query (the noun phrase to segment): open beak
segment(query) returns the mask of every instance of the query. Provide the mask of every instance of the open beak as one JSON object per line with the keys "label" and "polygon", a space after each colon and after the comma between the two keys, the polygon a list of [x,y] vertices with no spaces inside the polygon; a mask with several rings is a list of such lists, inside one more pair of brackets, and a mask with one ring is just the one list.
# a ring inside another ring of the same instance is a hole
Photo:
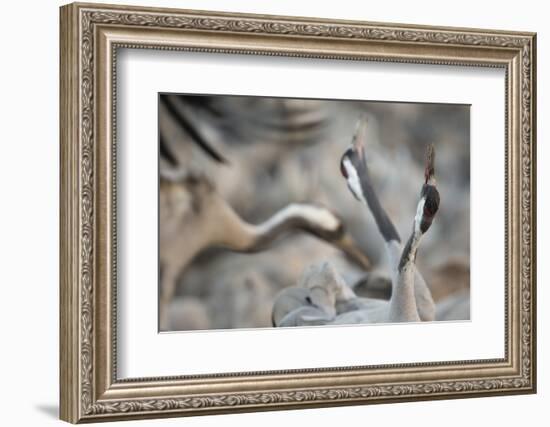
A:
{"label": "open beak", "polygon": [[351,236],[346,232],[342,237],[334,242],[335,246],[342,250],[349,258],[365,271],[369,271],[372,269],[372,265],[369,259],[358,246]]}

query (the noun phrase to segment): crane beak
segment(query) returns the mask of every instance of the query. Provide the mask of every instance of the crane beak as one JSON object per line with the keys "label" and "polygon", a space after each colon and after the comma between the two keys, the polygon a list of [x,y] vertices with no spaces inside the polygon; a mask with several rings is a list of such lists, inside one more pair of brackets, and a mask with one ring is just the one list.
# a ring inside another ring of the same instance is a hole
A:
{"label": "crane beak", "polygon": [[355,132],[352,141],[352,148],[357,154],[362,161],[364,160],[364,149],[367,132],[367,115],[362,115],[359,119],[357,123]]}
{"label": "crane beak", "polygon": [[349,258],[361,268],[366,271],[370,271],[372,269],[372,265],[368,257],[366,256],[353,239],[348,233],[344,233],[344,235],[338,240],[334,241],[334,245],[344,252]]}
{"label": "crane beak", "polygon": [[433,144],[428,144],[426,151],[426,155],[425,178],[425,184],[431,183],[431,185],[435,185],[435,176],[434,178],[435,170],[434,166],[435,160],[435,149]]}

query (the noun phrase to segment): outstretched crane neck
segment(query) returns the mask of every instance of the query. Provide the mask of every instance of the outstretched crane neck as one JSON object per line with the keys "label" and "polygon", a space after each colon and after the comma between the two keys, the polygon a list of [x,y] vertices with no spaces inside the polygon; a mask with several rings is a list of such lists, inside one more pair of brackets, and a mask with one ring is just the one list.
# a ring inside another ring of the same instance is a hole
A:
{"label": "outstretched crane neck", "polygon": [[341,161],[341,172],[345,179],[350,190],[356,199],[366,204],[372,213],[379,230],[386,242],[393,241],[401,242],[400,237],[394,225],[381,204],[371,182],[364,153],[362,150],[352,146],[343,155]]}

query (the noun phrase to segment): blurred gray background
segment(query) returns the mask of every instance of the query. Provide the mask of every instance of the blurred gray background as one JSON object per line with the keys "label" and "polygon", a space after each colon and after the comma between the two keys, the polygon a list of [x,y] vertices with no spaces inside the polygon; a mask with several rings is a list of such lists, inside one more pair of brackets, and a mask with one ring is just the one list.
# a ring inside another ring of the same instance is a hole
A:
{"label": "blurred gray background", "polygon": [[[291,99],[255,97],[180,95],[159,94],[159,127],[161,135],[160,171],[161,179],[160,225],[160,244],[162,252],[164,239],[178,239],[183,243],[203,231],[185,219],[193,209],[193,194],[184,185],[174,194],[163,191],[163,177],[177,181],[180,176],[193,176],[205,181],[246,221],[257,225],[291,202],[316,202],[328,207],[342,217],[346,227],[373,263],[375,272],[387,274],[384,245],[368,209],[353,198],[339,170],[341,154],[349,147],[358,117],[366,113],[369,123],[366,150],[371,175],[382,204],[405,241],[410,233],[423,180],[425,147],[432,142],[436,150],[436,176],[441,197],[440,209],[432,227],[423,240],[417,259],[418,267],[430,286],[436,304],[451,295],[469,295],[470,213],[470,108],[466,105]],[[330,259],[349,284],[357,283],[365,273],[329,244],[304,233],[293,233],[279,240],[268,250],[254,254],[242,254],[215,247],[204,250],[178,272],[174,296],[165,308],[170,330],[184,330],[271,327],[271,310],[275,296],[283,288],[295,285],[303,270],[312,263]]]}

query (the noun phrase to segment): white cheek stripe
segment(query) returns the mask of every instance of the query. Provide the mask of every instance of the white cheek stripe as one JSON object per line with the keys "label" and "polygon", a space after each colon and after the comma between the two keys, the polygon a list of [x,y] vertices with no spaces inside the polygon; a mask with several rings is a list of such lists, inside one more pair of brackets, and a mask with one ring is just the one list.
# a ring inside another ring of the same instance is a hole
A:
{"label": "white cheek stripe", "polygon": [[417,206],[417,209],[414,221],[415,232],[418,233],[420,232],[420,227],[422,220],[424,208],[425,201],[425,197],[422,197]]}
{"label": "white cheek stripe", "polygon": [[359,200],[365,202],[365,200],[361,186],[359,177],[356,170],[349,159],[347,157],[343,159],[343,164],[347,174],[347,181],[351,191],[352,191]]}

